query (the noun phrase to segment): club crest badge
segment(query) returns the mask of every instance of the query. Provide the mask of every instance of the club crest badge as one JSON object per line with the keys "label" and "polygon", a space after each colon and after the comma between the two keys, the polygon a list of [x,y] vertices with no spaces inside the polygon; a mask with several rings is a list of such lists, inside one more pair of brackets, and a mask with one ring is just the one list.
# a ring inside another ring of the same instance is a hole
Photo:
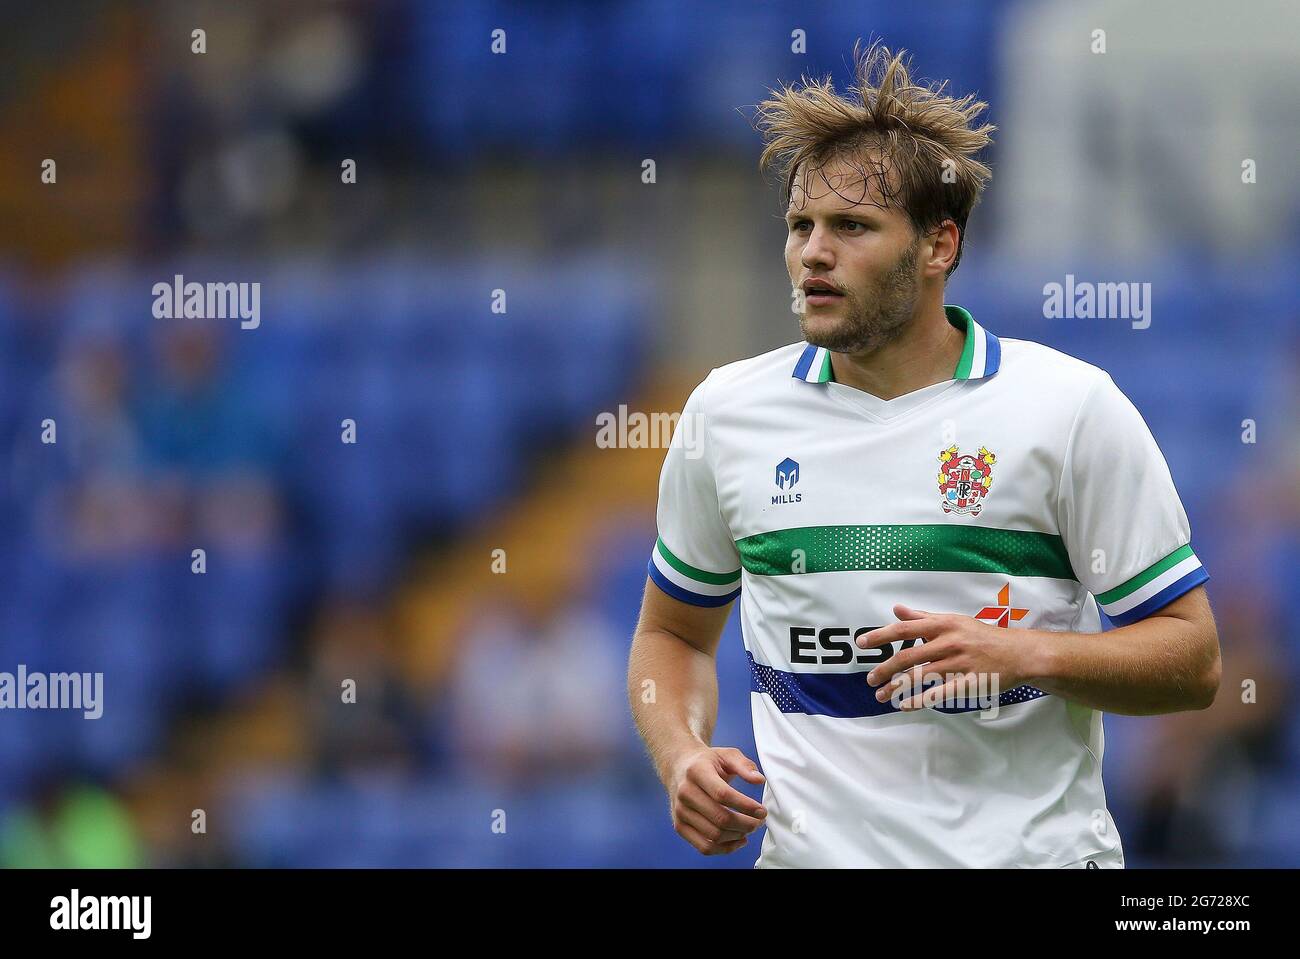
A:
{"label": "club crest badge", "polygon": [[945,513],[956,513],[977,516],[981,511],[992,480],[992,468],[997,456],[984,447],[980,447],[977,454],[964,454],[954,445],[939,453],[940,468],[937,478],[942,508]]}

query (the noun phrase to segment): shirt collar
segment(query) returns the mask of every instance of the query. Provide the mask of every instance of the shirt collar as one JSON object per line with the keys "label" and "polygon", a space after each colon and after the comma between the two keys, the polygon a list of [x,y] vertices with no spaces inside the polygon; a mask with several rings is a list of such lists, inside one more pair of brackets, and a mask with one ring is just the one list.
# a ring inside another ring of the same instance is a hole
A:
{"label": "shirt collar", "polygon": [[[997,337],[979,325],[967,310],[957,305],[945,305],[944,310],[949,323],[965,333],[965,343],[952,378],[958,380],[987,378],[997,373],[1000,366],[1000,342]],[[808,344],[801,354],[794,368],[792,377],[813,383],[834,381],[829,350]]]}

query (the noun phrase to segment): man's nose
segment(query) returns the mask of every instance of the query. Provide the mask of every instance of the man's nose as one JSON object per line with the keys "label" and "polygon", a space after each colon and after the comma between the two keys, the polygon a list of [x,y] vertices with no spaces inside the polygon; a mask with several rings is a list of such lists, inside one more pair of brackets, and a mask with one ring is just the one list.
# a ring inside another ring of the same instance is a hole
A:
{"label": "man's nose", "polygon": [[805,268],[810,269],[833,266],[834,258],[833,251],[828,241],[827,232],[819,228],[813,228],[801,253],[801,262]]}

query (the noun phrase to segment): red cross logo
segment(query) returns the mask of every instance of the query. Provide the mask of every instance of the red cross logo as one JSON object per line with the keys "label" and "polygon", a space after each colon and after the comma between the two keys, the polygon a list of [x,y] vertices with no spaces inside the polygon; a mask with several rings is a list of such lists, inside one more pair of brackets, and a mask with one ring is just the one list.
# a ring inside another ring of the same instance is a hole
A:
{"label": "red cross logo", "polygon": [[1019,621],[1025,617],[1029,611],[1028,609],[1011,607],[1009,599],[1009,582],[1000,589],[998,600],[1000,605],[985,607],[974,617],[978,620],[996,621],[997,627],[1008,628],[1011,621]]}

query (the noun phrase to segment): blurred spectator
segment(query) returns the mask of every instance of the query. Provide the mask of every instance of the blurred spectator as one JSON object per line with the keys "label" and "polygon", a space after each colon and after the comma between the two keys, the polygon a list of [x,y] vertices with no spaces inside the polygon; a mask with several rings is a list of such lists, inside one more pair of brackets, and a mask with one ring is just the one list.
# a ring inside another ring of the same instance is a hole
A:
{"label": "blurred spectator", "polygon": [[385,615],[370,605],[336,601],[326,603],[318,615],[309,643],[309,661],[306,683],[311,727],[314,731],[316,757],[319,771],[327,776],[373,772],[413,774],[421,758],[419,709],[395,671]]}
{"label": "blurred spectator", "polygon": [[1146,718],[1153,728],[1140,765],[1136,802],[1141,812],[1135,829],[1124,838],[1130,857],[1163,866],[1192,866],[1231,865],[1243,851],[1253,831],[1253,811],[1260,781],[1280,768],[1288,713],[1286,707],[1292,688],[1279,640],[1278,611],[1265,595],[1230,594],[1215,609],[1223,652],[1223,673],[1219,695],[1209,709]]}
{"label": "blurred spectator", "polygon": [[592,610],[570,606],[540,623],[526,618],[517,608],[497,606],[481,609],[465,639],[452,691],[456,749],[463,766],[512,783],[541,782],[599,768],[613,762],[622,741],[621,731],[626,722],[622,686],[624,663],[612,655],[611,627]]}

